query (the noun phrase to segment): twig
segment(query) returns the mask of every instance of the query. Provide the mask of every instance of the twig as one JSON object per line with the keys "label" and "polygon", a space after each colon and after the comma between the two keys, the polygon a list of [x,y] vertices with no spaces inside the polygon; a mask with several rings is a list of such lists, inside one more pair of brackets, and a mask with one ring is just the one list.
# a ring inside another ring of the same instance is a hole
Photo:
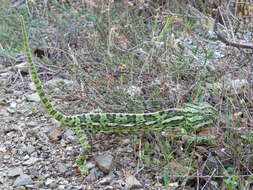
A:
{"label": "twig", "polygon": [[241,48],[248,49],[253,49],[253,44],[246,44],[242,43],[244,44],[233,42],[232,42],[226,39],[226,36],[218,31],[217,30],[217,25],[220,13],[219,7],[216,12],[216,15],[214,24],[213,29],[219,40],[229,46],[236,47],[239,49]]}
{"label": "twig", "polygon": [[204,190],[206,186],[210,181],[216,171],[216,168],[215,168],[212,173],[211,176],[210,175],[207,181],[204,186],[203,186],[201,190]]}

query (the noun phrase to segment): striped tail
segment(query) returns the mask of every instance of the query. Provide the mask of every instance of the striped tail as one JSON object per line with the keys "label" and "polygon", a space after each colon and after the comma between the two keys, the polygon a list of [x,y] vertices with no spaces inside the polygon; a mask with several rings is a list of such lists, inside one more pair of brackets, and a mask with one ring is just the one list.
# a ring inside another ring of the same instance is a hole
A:
{"label": "striped tail", "polygon": [[49,113],[57,120],[65,123],[67,116],[64,115],[57,111],[52,105],[46,96],[44,92],[42,87],[41,82],[38,77],[37,71],[36,70],[35,65],[32,60],[28,42],[28,39],[26,29],[24,22],[23,16],[21,14],[20,16],[20,20],[22,27],[24,42],[25,51],[27,58],[31,75],[32,80],[36,88],[36,90],[43,104]]}

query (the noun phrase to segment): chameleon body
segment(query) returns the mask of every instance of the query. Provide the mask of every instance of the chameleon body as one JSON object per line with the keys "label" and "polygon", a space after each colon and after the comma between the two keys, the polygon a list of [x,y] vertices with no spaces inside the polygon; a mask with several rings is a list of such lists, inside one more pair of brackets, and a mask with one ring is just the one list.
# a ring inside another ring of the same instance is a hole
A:
{"label": "chameleon body", "polygon": [[[44,106],[53,118],[61,122],[76,133],[78,137],[84,153],[87,150],[89,146],[85,131],[98,132],[111,132],[134,131],[163,130],[173,128],[183,128],[188,133],[196,131],[213,124],[216,120],[217,110],[208,103],[192,104],[184,104],[182,109],[174,108],[156,112],[139,114],[127,113],[87,113],[78,115],[68,116],[61,113],[54,108],[46,96],[44,92],[36,70],[35,65],[32,59],[28,43],[28,38],[23,18],[21,15],[20,18],[23,34],[25,51],[29,66],[31,78],[36,88],[36,90]],[[78,156],[77,163],[83,172],[88,172],[84,163],[85,159],[85,154]]]}

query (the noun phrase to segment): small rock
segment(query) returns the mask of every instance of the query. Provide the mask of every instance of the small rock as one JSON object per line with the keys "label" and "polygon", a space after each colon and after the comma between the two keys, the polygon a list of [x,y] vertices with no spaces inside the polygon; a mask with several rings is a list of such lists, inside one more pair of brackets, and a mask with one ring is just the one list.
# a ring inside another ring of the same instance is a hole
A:
{"label": "small rock", "polygon": [[34,188],[36,189],[40,189],[44,186],[42,182],[38,181],[37,180],[34,184]]}
{"label": "small rock", "polygon": [[36,163],[36,162],[40,160],[39,158],[31,157],[31,158],[23,163],[23,165],[32,165]]}
{"label": "small rock", "polygon": [[67,170],[68,169],[64,164],[60,163],[56,166],[58,167],[58,171],[61,173],[65,173]]}
{"label": "small rock", "polygon": [[25,155],[23,158],[23,160],[27,160],[31,157],[29,155]]}
{"label": "small rock", "polygon": [[122,141],[123,146],[124,145],[129,145],[131,142],[132,141],[128,138],[124,139]]}
{"label": "small rock", "polygon": [[10,107],[14,109],[18,108],[17,107],[17,103],[13,101],[13,102],[10,103]]}
{"label": "small rock", "polygon": [[44,151],[47,151],[49,147],[44,145],[45,146],[43,146],[40,148]]}
{"label": "small rock", "polygon": [[56,182],[52,182],[54,183],[51,183],[49,187],[53,189],[56,189],[58,185]]}
{"label": "small rock", "polygon": [[89,173],[89,174],[85,179],[89,182],[95,181],[97,178],[95,174],[93,173]]}
{"label": "small rock", "polygon": [[58,188],[60,190],[65,190],[66,189],[65,185],[59,185]]}
{"label": "small rock", "polygon": [[100,180],[99,184],[102,185],[109,185],[113,180],[115,176],[111,173],[109,175]]}
{"label": "small rock", "polygon": [[30,154],[34,152],[35,150],[34,146],[31,146],[31,145],[27,147],[26,151]]}
{"label": "small rock", "polygon": [[15,190],[26,190],[26,187],[22,186],[18,186],[20,187],[15,188]]}
{"label": "small rock", "polygon": [[3,153],[7,152],[7,148],[5,146],[1,145],[0,146],[0,152],[5,152]]}
{"label": "small rock", "polygon": [[106,155],[102,155],[95,158],[96,162],[96,164],[103,172],[108,174],[111,170],[113,165],[113,156],[109,154],[104,154]]}
{"label": "small rock", "polygon": [[7,112],[11,113],[9,114],[13,114],[17,111],[16,110],[11,108],[7,108]]}
{"label": "small rock", "polygon": [[112,186],[107,186],[106,185],[105,190],[113,190],[115,188]]}
{"label": "small rock", "polygon": [[51,121],[53,125],[54,126],[58,128],[60,128],[62,125],[62,123],[58,121],[54,118],[51,118]]}
{"label": "small rock", "polygon": [[97,178],[98,178],[96,173],[98,172],[96,170],[98,169],[94,168],[90,171],[89,175],[88,175],[85,179],[90,182],[97,180]]}
{"label": "small rock", "polygon": [[8,171],[8,175],[9,177],[13,177],[18,176],[23,174],[23,170],[20,168],[16,168],[12,169]]}
{"label": "small rock", "polygon": [[33,168],[30,170],[30,174],[33,176],[38,178],[40,174],[38,170],[40,169],[37,168]]}
{"label": "small rock", "polygon": [[31,157],[29,155],[25,155],[23,158],[23,160],[27,160]]}
{"label": "small rock", "polygon": [[19,178],[18,176],[13,185],[15,187],[16,187],[28,185],[33,184],[33,181],[29,175],[23,174],[24,175],[20,175]]}
{"label": "small rock", "polygon": [[62,134],[61,129],[60,131],[57,127],[56,129],[54,129],[50,132],[48,136],[51,141],[54,142],[58,142],[61,137]]}
{"label": "small rock", "polygon": [[86,168],[89,170],[95,167],[95,164],[93,162],[89,162],[86,164]]}
{"label": "small rock", "polygon": [[63,137],[64,135],[67,139],[68,136],[74,136],[76,134],[71,130],[70,129],[66,130],[63,134]]}
{"label": "small rock", "polygon": [[37,93],[33,93],[33,94],[26,95],[28,101],[36,102],[40,102],[40,98],[38,94]]}
{"label": "small rock", "polygon": [[126,185],[127,189],[135,189],[142,188],[142,186],[140,182],[132,175],[131,175],[127,177],[126,180]]}
{"label": "small rock", "polygon": [[23,62],[21,63],[17,65],[16,64],[16,68],[18,68],[21,72],[28,73],[29,71],[28,63],[27,62]]}
{"label": "small rock", "polygon": [[3,159],[4,157],[4,160],[9,160],[11,156],[9,155],[4,155]]}
{"label": "small rock", "polygon": [[25,124],[29,127],[35,127],[39,125],[38,122],[32,121],[28,122]]}
{"label": "small rock", "polygon": [[128,93],[131,97],[140,96],[142,92],[141,88],[137,86],[129,86],[129,88],[127,90],[127,95]]}
{"label": "small rock", "polygon": [[22,143],[23,144],[19,144],[17,148],[17,152],[20,156],[21,155],[25,152],[27,151],[27,146],[26,145]]}
{"label": "small rock", "polygon": [[30,83],[29,83],[28,87],[29,85],[29,87],[32,91],[36,91],[36,88],[33,82],[32,82]]}
{"label": "small rock", "polygon": [[178,182],[173,182],[175,183],[169,183],[168,186],[174,188],[172,189],[179,187],[179,186]]}
{"label": "small rock", "polygon": [[71,146],[67,146],[65,149],[65,150],[70,152],[73,151],[73,147]]}
{"label": "small rock", "polygon": [[6,135],[10,138],[15,138],[17,135],[18,134],[14,131],[9,131]]}
{"label": "small rock", "polygon": [[45,183],[46,186],[48,186],[54,182],[54,181],[55,180],[48,178]]}

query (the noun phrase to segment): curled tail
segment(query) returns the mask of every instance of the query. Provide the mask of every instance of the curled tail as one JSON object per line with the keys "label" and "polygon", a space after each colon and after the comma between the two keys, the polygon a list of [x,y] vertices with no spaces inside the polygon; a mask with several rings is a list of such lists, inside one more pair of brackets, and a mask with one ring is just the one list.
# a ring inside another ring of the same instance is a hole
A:
{"label": "curled tail", "polygon": [[47,110],[55,119],[62,122],[66,121],[67,116],[64,115],[56,110],[52,105],[46,96],[43,90],[40,79],[39,80],[37,72],[35,66],[35,65],[32,60],[28,42],[28,39],[26,29],[24,22],[23,16],[21,14],[20,16],[20,20],[22,28],[23,34],[25,51],[27,58],[31,75],[32,80],[36,88],[36,90],[40,98],[40,99]]}

